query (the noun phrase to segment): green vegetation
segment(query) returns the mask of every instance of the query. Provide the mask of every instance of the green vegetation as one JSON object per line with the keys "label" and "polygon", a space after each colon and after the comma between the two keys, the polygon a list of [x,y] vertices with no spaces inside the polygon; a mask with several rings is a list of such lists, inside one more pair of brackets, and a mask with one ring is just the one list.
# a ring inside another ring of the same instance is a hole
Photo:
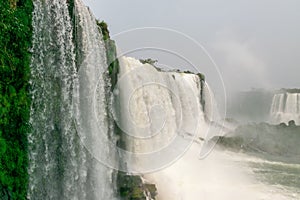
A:
{"label": "green vegetation", "polygon": [[29,49],[31,45],[31,38],[32,32],[31,21],[33,5],[31,0],[2,0],[0,3],[0,88],[0,199],[17,199],[19,200],[26,199],[28,180],[27,167],[28,163],[27,144],[27,135],[30,129],[29,123],[30,103],[30,97],[28,91],[29,87],[30,67],[30,57]]}
{"label": "green vegetation", "polygon": [[146,59],[142,59],[138,60],[143,64],[147,64],[146,63],[151,65],[154,66],[156,62],[157,64],[158,60],[154,60],[150,58]]}
{"label": "green vegetation", "polygon": [[158,60],[154,60],[150,58],[146,58],[148,59],[139,59],[139,61],[143,64],[149,64],[153,66],[158,72],[167,72],[161,68],[157,66]]}
{"label": "green vegetation", "polygon": [[117,178],[119,193],[122,200],[146,200],[146,196],[145,194],[153,199],[155,199],[156,193],[156,188],[154,184],[149,184],[143,183],[143,182],[140,176],[130,175],[126,174],[123,172],[119,172]]}
{"label": "green vegetation", "polygon": [[277,93],[286,93],[284,92],[293,93],[300,93],[300,89],[296,88],[290,89],[281,88],[283,89],[281,89],[277,91],[274,92]]}
{"label": "green vegetation", "polygon": [[198,75],[201,81],[205,81],[205,75],[201,73],[196,74]]}
{"label": "green vegetation", "polygon": [[[156,192],[156,188],[154,184],[147,184],[143,183],[142,178],[137,175],[129,175],[117,170],[117,185],[120,197],[124,200],[146,200],[145,192],[155,200]],[[111,80],[112,91],[116,85],[119,71],[119,62],[117,56],[116,46],[114,41],[110,37],[108,28],[107,24],[103,21],[97,21],[96,22],[98,26],[99,30],[103,34],[103,39],[105,43],[107,59],[108,69]],[[117,146],[123,149],[126,149],[126,144],[124,138],[122,138],[123,134],[121,128],[120,130],[118,126],[115,122],[114,127],[114,133],[121,137],[117,142]],[[151,59],[146,59],[149,61]],[[153,65],[156,61],[152,63]]]}
{"label": "green vegetation", "polygon": [[75,23],[74,19],[75,21],[74,16],[74,0],[67,0],[67,2],[70,18],[72,19],[73,23]]}
{"label": "green vegetation", "polygon": [[109,32],[107,24],[103,21],[100,22],[98,19],[96,22],[98,26],[100,32],[102,33],[104,42],[105,42],[106,51],[108,68],[110,77],[111,79],[112,89],[114,88],[117,82],[117,78],[119,71],[119,62],[117,56],[117,52],[116,48],[115,41],[110,38]]}

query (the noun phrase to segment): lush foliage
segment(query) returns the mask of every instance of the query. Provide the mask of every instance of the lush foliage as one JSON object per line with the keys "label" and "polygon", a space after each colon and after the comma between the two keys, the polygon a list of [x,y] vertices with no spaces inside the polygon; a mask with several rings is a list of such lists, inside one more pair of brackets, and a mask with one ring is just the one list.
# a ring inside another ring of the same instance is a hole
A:
{"label": "lush foliage", "polygon": [[150,58],[147,59],[140,59],[140,61],[142,64],[146,64],[146,63],[154,66],[156,62],[157,64],[158,60],[154,60]]}
{"label": "lush foliage", "polygon": [[0,191],[0,195],[5,193],[6,197],[0,196],[1,199],[9,198],[16,199],[26,199],[26,195],[28,180],[27,167],[28,163],[27,148],[27,134],[29,131],[30,98],[28,94],[28,85],[30,73],[30,56],[29,49],[31,45],[31,37],[32,33],[31,20],[31,15],[33,7],[31,0],[2,0],[0,3],[0,88]]}
{"label": "lush foliage", "polygon": [[115,41],[110,38],[109,32],[107,24],[103,21],[101,21],[101,22],[97,20],[96,22],[98,26],[100,32],[102,33],[105,44],[106,49],[107,61],[109,73],[111,80],[112,85],[112,89],[114,88],[117,82],[117,78],[119,71],[119,62],[117,56],[117,52],[116,48]]}
{"label": "lush foliage", "polygon": [[155,185],[154,184],[150,184],[144,183],[143,182],[140,176],[134,175],[129,175],[123,172],[119,172],[117,177],[118,187],[119,193],[122,200],[147,200],[146,195],[152,199],[154,199],[157,194],[157,190]]}

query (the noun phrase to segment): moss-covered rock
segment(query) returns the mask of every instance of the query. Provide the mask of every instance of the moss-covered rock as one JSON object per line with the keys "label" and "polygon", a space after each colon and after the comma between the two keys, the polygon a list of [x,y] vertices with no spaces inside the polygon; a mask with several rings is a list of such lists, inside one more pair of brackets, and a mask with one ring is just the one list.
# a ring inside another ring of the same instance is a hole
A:
{"label": "moss-covered rock", "polygon": [[205,75],[201,73],[197,73],[197,74],[201,81],[205,81]]}
{"label": "moss-covered rock", "polygon": [[151,196],[154,200],[157,194],[157,189],[155,184],[145,184],[146,190],[150,196],[150,198]]}
{"label": "moss-covered rock", "polygon": [[117,180],[118,184],[118,189],[120,196],[122,200],[146,200],[147,198],[154,199],[157,194],[156,186],[153,184],[144,183],[141,177],[136,175],[129,175],[123,172],[119,172]]}
{"label": "moss-covered rock", "polygon": [[109,32],[107,24],[103,21],[101,21],[97,20],[96,22],[98,26],[100,32],[102,33],[104,42],[105,44],[107,60],[109,74],[111,79],[112,90],[114,88],[117,82],[117,79],[119,71],[119,62],[117,56],[117,51],[115,43],[115,41],[110,38]]}
{"label": "moss-covered rock", "polygon": [[156,65],[154,64],[158,62],[158,60],[154,60],[150,58],[146,58],[148,59],[142,59],[138,60],[143,64],[147,64],[146,63],[151,65],[154,66]]}

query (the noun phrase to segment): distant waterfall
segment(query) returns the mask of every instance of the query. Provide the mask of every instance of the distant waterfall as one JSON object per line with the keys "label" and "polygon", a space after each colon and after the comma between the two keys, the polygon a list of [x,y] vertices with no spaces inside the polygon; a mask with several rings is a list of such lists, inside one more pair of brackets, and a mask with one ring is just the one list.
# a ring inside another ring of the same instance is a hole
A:
{"label": "distant waterfall", "polygon": [[280,94],[275,94],[273,98],[270,114],[271,122],[274,123],[280,123],[282,122],[287,123],[291,120],[294,120],[297,125],[300,125],[300,94],[298,93],[282,93]]}
{"label": "distant waterfall", "polygon": [[[29,136],[29,184],[28,199],[80,200],[89,199],[102,200],[113,199],[112,171],[97,161],[88,149],[96,149],[98,154],[105,158],[114,159],[113,155],[109,155],[109,147],[103,142],[109,138],[109,125],[106,118],[107,114],[107,107],[104,88],[106,76],[105,72],[107,68],[102,37],[97,28],[94,18],[80,0],[75,0],[76,42],[77,50],[73,42],[73,36],[74,30],[71,21],[66,0],[34,0],[33,25],[34,29],[31,70],[31,92],[32,96],[31,117],[32,131]],[[98,142],[102,140],[102,143],[86,143],[85,138]],[[97,146],[87,146],[88,144]]]}

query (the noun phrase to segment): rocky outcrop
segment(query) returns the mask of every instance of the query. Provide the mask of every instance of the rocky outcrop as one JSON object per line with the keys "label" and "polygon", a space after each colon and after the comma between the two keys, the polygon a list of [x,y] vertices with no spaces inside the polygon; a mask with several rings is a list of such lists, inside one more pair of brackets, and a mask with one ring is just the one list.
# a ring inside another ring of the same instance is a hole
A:
{"label": "rocky outcrop", "polygon": [[238,127],[233,131],[224,136],[219,137],[215,137],[214,140],[218,140],[219,146],[224,147],[228,150],[253,154],[259,155],[268,155],[274,157],[280,161],[283,158],[288,159],[292,162],[299,163],[298,155],[300,154],[300,148],[299,150],[300,140],[300,126],[295,125],[295,121],[290,121],[288,126],[284,123],[273,125],[265,123],[243,125]]}
{"label": "rocky outcrop", "polygon": [[118,189],[120,196],[122,200],[155,200],[157,193],[156,185],[148,183],[139,176],[135,175],[129,175],[122,172],[119,172],[117,182],[118,180]]}

